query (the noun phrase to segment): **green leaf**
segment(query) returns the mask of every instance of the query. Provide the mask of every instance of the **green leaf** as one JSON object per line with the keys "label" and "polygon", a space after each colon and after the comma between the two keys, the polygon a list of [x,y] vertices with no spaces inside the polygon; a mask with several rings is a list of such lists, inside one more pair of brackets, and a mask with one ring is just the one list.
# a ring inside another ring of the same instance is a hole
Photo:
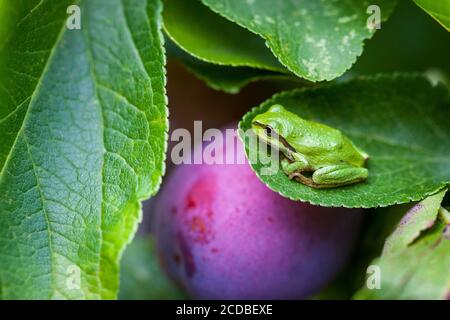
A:
{"label": "green leaf", "polygon": [[166,42],[166,48],[168,56],[176,59],[193,74],[213,89],[225,92],[231,94],[235,94],[240,92],[242,88],[253,82],[262,81],[281,82],[293,85],[301,85],[306,84],[295,76],[277,72],[247,67],[237,67],[217,65],[199,60],[179,49],[169,38]]}
{"label": "green leaf", "polygon": [[296,83],[295,78],[278,73],[273,73],[262,70],[255,69],[244,67],[231,67],[219,66],[199,61],[187,60],[180,60],[187,69],[198,78],[206,83],[210,87],[215,90],[222,91],[229,94],[237,94],[245,87],[251,83],[262,81],[276,81],[292,83]]}
{"label": "green leaf", "polygon": [[444,190],[436,194],[425,199],[408,211],[408,212],[403,218],[397,228],[386,241],[383,250],[383,255],[393,254],[404,249],[420,236],[421,233],[426,230],[431,228],[435,223],[441,204],[447,190]]}
{"label": "green leaf", "polygon": [[[279,94],[247,113],[241,122],[240,127],[244,132],[251,129],[251,121],[257,114],[265,112],[271,105],[278,103],[305,119],[312,120],[340,129],[358,146],[367,151],[370,156],[368,163],[369,177],[367,182],[331,189],[315,189],[291,180],[280,170],[271,175],[261,175],[261,169],[265,167],[259,160],[251,164],[259,177],[271,189],[290,199],[305,201],[321,206],[368,207],[385,206],[419,200],[444,188],[450,181],[450,128],[447,121],[450,117],[450,96],[447,88],[440,86],[433,87],[426,78],[418,75],[384,75],[375,77],[359,78],[346,82],[309,89],[301,89]],[[249,142],[246,138],[246,151],[249,156]],[[267,151],[259,149],[263,156]]]}
{"label": "green leaf", "polygon": [[[386,244],[390,249],[384,251],[382,256],[374,261],[372,265],[378,266],[381,283],[379,289],[369,289],[366,285],[355,295],[355,299],[447,299],[450,295],[450,233],[450,216],[444,208],[439,208],[444,192],[440,194],[424,200],[411,209],[399,224],[398,228],[391,236]],[[423,221],[419,216],[423,216],[425,212],[432,212],[436,216],[431,227],[422,233],[420,237],[411,242],[411,235],[415,235],[417,231],[417,224],[404,222],[409,221]],[[392,251],[391,242],[399,244]]]}
{"label": "green leaf", "polygon": [[81,30],[66,29],[66,9],[74,1],[64,0],[21,1],[9,0],[7,4],[20,13],[20,19],[0,56],[0,202],[0,277],[2,297],[6,299],[91,298],[116,298],[118,286],[119,262],[122,251],[133,235],[140,217],[140,201],[157,191],[164,168],[164,155],[166,147],[167,116],[165,90],[163,40],[161,32],[161,4],[159,0],[103,0],[75,2],[81,9]]}
{"label": "green leaf", "polygon": [[286,67],[299,76],[312,81],[331,80],[343,74],[355,61],[362,53],[364,40],[373,36],[373,30],[367,27],[367,21],[370,16],[367,12],[369,5],[379,5],[381,12],[381,18],[384,22],[391,13],[397,1],[389,0],[366,1],[356,0],[326,1],[309,0],[287,1],[259,0],[238,1],[232,0],[200,0],[213,10],[234,22],[264,38],[273,52]]}
{"label": "green leaf", "polygon": [[9,37],[12,29],[12,27],[17,18],[17,12],[11,9],[8,5],[7,0],[0,0],[0,50],[1,50]]}
{"label": "green leaf", "polygon": [[264,69],[283,72],[288,72],[269,51],[265,45],[264,40],[232,23],[212,12],[197,0],[166,0],[164,10],[164,27],[168,35],[176,44],[189,53],[199,59],[204,61],[221,65],[242,66]]}
{"label": "green leaf", "polygon": [[432,0],[414,0],[415,3],[436,20],[448,31],[450,31],[450,0],[438,0],[440,1]]}
{"label": "green leaf", "polygon": [[123,300],[152,300],[185,299],[186,295],[170,281],[158,262],[157,254],[153,238],[145,238],[141,236],[137,236],[126,250],[121,263],[120,291],[119,298]]}

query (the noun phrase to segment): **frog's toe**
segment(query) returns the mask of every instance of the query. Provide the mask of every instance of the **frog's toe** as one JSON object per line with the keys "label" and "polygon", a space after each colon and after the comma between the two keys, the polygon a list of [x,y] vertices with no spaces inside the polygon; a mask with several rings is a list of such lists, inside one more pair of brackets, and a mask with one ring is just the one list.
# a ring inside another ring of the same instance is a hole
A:
{"label": "frog's toe", "polygon": [[301,176],[301,174],[296,172],[294,172],[289,174],[288,173],[288,178],[291,180],[295,179],[297,177]]}
{"label": "frog's toe", "polygon": [[290,177],[291,181],[293,179],[299,183],[306,185],[313,188],[328,188],[331,186],[324,185],[320,185],[314,182],[313,179],[302,174],[297,172],[298,173],[291,174],[292,178]]}

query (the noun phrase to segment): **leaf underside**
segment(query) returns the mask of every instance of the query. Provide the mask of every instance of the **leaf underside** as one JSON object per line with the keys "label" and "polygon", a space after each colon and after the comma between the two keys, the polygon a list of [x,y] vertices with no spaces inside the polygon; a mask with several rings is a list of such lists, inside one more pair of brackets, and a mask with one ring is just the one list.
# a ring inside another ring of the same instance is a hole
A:
{"label": "leaf underside", "polygon": [[[278,94],[258,107],[246,114],[240,124],[240,128],[244,131],[251,129],[251,121],[257,114],[265,112],[272,104],[280,104],[305,119],[312,120],[339,129],[357,145],[368,153],[370,157],[368,162],[369,178],[367,182],[331,189],[315,189],[291,180],[279,169],[275,175],[261,175],[261,169],[265,167],[259,162],[252,163],[252,167],[263,182],[271,189],[290,199],[310,202],[317,205],[339,207],[372,207],[385,206],[419,200],[444,188],[450,181],[450,128],[447,123],[450,116],[450,100],[448,90],[442,86],[433,87],[426,79],[418,75],[383,75],[367,78],[361,78],[338,84],[333,84],[312,89],[303,89]],[[249,156],[249,145],[246,139],[246,151]]]}
{"label": "leaf underside", "polygon": [[174,42],[181,48],[198,59],[215,64],[239,67],[252,67],[260,69],[283,72],[288,72],[271,53],[267,48],[263,39],[256,35],[251,33],[211,11],[198,0],[166,0],[163,14],[165,31]]}
{"label": "leaf underside", "polygon": [[393,254],[407,247],[412,243],[425,231],[434,225],[443,199],[447,191],[445,188],[444,190],[434,195],[427,197],[418,204],[411,208],[402,219],[394,232],[386,239],[383,251],[383,255]]}
{"label": "leaf underside", "polygon": [[0,195],[0,290],[3,299],[115,298],[117,293],[119,260],[125,246],[134,233],[140,218],[140,201],[156,191],[161,181],[166,143],[167,119],[164,68],[160,15],[162,6],[159,0],[103,0],[74,2],[81,8],[81,30],[66,29],[67,8],[73,1],[59,0],[25,1],[11,0],[6,4],[21,15],[13,34],[0,53]]}

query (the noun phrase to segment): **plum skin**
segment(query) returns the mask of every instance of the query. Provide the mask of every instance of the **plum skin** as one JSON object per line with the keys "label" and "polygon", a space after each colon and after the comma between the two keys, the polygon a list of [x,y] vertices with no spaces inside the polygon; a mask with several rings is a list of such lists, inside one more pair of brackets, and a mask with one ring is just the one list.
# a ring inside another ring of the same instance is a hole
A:
{"label": "plum skin", "polygon": [[206,299],[302,299],[311,297],[332,280],[348,259],[359,231],[363,215],[360,209],[326,208],[289,200],[270,190],[258,179],[247,163],[230,165],[181,165],[172,173],[156,201],[154,209],[154,229],[160,261],[170,277],[184,288],[193,298]]}

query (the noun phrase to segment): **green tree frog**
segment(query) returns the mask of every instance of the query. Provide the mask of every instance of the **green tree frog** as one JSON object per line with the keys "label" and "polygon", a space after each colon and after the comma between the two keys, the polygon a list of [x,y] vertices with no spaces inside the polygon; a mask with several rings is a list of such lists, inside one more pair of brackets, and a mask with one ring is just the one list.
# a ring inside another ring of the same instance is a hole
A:
{"label": "green tree frog", "polygon": [[284,172],[289,178],[314,188],[332,188],[364,181],[368,178],[368,170],[365,165],[369,155],[357,147],[344,135],[338,130],[316,122],[305,120],[287,110],[282,106],[276,103],[267,112],[257,115],[252,122],[252,128],[256,135],[266,143],[273,147],[282,154],[281,167]]}

